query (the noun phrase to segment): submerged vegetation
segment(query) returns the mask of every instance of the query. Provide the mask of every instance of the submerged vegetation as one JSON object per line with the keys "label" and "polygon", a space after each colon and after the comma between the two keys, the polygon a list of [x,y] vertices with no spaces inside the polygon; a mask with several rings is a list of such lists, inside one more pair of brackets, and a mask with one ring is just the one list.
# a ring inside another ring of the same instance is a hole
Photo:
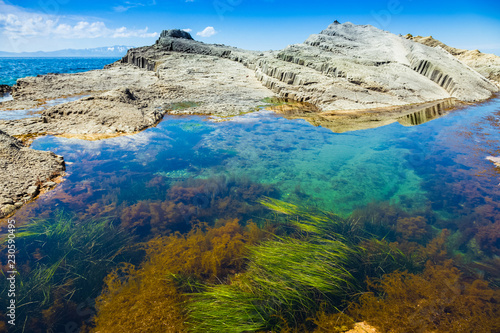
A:
{"label": "submerged vegetation", "polygon": [[[422,328],[437,332],[468,332],[472,326],[475,332],[499,331],[500,291],[480,277],[495,276],[495,262],[478,264],[453,255],[456,242],[449,230],[435,230],[429,223],[434,217],[429,213],[413,216],[388,204],[371,205],[347,218],[319,210],[312,210],[271,198],[251,197],[269,211],[267,215],[257,214],[257,224],[250,219],[221,218],[202,223],[198,214],[188,223],[193,226],[185,233],[175,232],[137,243],[137,231],[121,221],[115,225],[109,220],[101,219],[82,222],[59,214],[55,219],[37,221],[19,230],[20,254],[20,295],[18,315],[24,321],[20,331],[34,332],[57,331],[70,321],[84,332],[346,332],[356,321],[363,321],[383,332],[415,332]],[[225,211],[220,205],[229,198],[248,197],[245,191],[235,194],[224,185],[203,209],[214,210],[210,213]],[[167,195],[174,202],[189,204],[199,190],[180,187],[171,189]],[[258,210],[234,206],[231,214]]]}
{"label": "submerged vegetation", "polygon": [[441,265],[435,265],[428,263],[423,273],[418,275],[399,271],[385,275],[382,279],[369,282],[370,292],[364,293],[350,311],[360,320],[365,320],[376,327],[382,332],[404,333],[409,332],[475,332],[479,333],[500,332],[500,290],[489,288],[486,281],[478,279],[472,281],[465,279],[450,259]]}
{"label": "submerged vegetation", "polygon": [[[263,231],[251,222],[245,228],[235,220],[220,221],[218,227],[198,226],[184,236],[179,234],[155,239],[149,242],[147,260],[138,268],[125,266],[107,277],[105,291],[99,298],[95,332],[130,331],[152,332],[160,330],[167,332],[252,332],[275,331],[345,332],[357,320],[369,322],[383,332],[399,326],[401,332],[414,332],[415,321],[403,319],[416,312],[411,307],[430,306],[420,313],[423,319],[434,310],[437,316],[445,315],[438,326],[429,326],[444,332],[456,326],[446,326],[445,321],[466,327],[460,321],[470,322],[469,317],[482,312],[482,327],[494,327],[498,311],[498,291],[489,288],[486,281],[459,274],[452,261],[445,261],[447,231],[441,232],[425,246],[410,243],[416,233],[403,233],[400,237],[410,238],[402,243],[376,239],[366,231],[366,225],[375,222],[344,219],[327,212],[305,210],[295,205],[268,198],[260,202],[278,214],[266,223],[273,233]],[[451,295],[445,291],[435,294],[445,286],[457,295]],[[466,302],[469,313],[464,312],[460,302]],[[417,256],[406,256],[407,251],[418,252]],[[137,309],[138,313],[130,314],[129,308]],[[482,292],[472,299],[476,289]],[[402,319],[395,324],[393,316]],[[416,218],[417,227],[423,218]],[[415,293],[405,297],[404,292]],[[439,303],[439,309],[432,308]]]}
{"label": "submerged vegetation", "polygon": [[254,223],[248,223],[246,227],[241,226],[236,219],[219,221],[220,226],[215,228],[204,225],[198,225],[186,235],[176,234],[171,236],[156,238],[147,243],[147,260],[139,267],[125,265],[106,278],[104,291],[97,301],[98,314],[95,320],[96,326],[95,331],[108,332],[181,332],[186,330],[184,323],[187,317],[185,304],[190,294],[203,288],[202,282],[213,283],[224,281],[228,275],[241,272],[245,263],[244,255],[245,247],[253,244],[266,237],[267,233],[260,229]]}
{"label": "submerged vegetation", "polygon": [[[133,250],[129,247],[131,238],[121,229],[114,227],[110,220],[102,219],[80,222],[59,212],[53,219],[36,221],[19,229],[16,238],[16,245],[20,250],[16,256],[17,268],[17,296],[16,325],[12,331],[27,332],[46,332],[62,330],[68,322],[80,325],[90,318],[93,299],[100,293],[102,281],[107,274],[120,262],[134,258]],[[2,295],[6,295],[7,279],[1,279]],[[7,307],[7,297],[2,297],[2,310]],[[2,262],[2,272],[9,271],[6,262]]]}

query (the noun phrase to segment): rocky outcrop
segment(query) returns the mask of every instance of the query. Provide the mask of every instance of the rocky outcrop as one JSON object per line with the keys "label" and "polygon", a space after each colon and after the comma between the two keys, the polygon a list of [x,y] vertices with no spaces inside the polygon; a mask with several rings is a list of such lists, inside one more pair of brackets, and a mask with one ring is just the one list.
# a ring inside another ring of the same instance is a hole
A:
{"label": "rocky outcrop", "polygon": [[[154,125],[160,121],[167,112],[176,114],[183,113],[209,114],[224,116],[239,114],[253,110],[258,105],[262,105],[264,98],[273,96],[272,92],[261,85],[250,70],[238,62],[218,57],[174,52],[159,59],[157,71],[148,71],[128,64],[118,63],[103,70],[67,75],[48,76],[20,79],[21,84],[14,101],[5,102],[1,105],[13,109],[20,108],[43,108],[39,117],[16,120],[0,121],[0,129],[11,135],[21,136],[29,134],[49,134],[91,139],[104,138],[138,132]],[[39,100],[52,98],[56,95],[80,95],[81,99],[52,106],[48,104],[38,105]]]}
{"label": "rocky outcrop", "polygon": [[11,93],[12,91],[12,87],[8,85],[6,85],[0,84],[0,96],[5,95],[3,94]]}
{"label": "rocky outcrop", "polygon": [[11,214],[25,203],[33,199],[41,192],[52,188],[57,185],[53,180],[64,173],[65,165],[63,158],[51,152],[37,151],[26,147],[18,140],[8,135],[4,132],[0,130],[0,170],[3,170],[0,174],[0,219]]}
{"label": "rocky outcrop", "polygon": [[[313,95],[323,109],[347,109],[372,108],[423,102],[451,97],[470,102],[483,100],[491,96],[498,89],[482,76],[461,63],[442,50],[427,47],[417,43],[413,43],[403,38],[367,25],[359,26],[349,23],[342,24],[334,23],[320,33],[309,37],[303,44],[291,45],[277,54],[277,58],[288,62],[295,66],[280,66],[290,77],[302,74],[298,66],[312,69],[324,77],[323,81],[315,79],[316,83],[295,81],[286,83],[299,86],[293,90],[300,91],[302,86],[312,84],[317,88]],[[336,87],[341,87],[357,93],[353,100],[349,95],[335,93],[335,90],[320,82],[330,82]],[[345,98],[351,99],[351,103],[345,104]]]}
{"label": "rocky outcrop", "polygon": [[253,70],[257,79],[279,97],[316,104],[323,111],[330,110],[368,109],[427,102],[447,98],[455,98],[462,101],[475,102],[489,98],[498,88],[480,74],[458,61],[443,50],[425,46],[368,25],[360,26],[349,23],[342,24],[335,22],[319,34],[311,35],[304,43],[292,45],[278,52],[253,52],[221,45],[204,44],[185,37],[173,37],[168,31],[163,33],[154,46],[131,50],[121,61],[141,67],[158,71],[163,61],[173,53],[202,55],[226,59],[238,62]]}
{"label": "rocky outcrop", "polygon": [[160,34],[160,38],[168,38],[166,37],[173,38],[180,38],[184,39],[193,40],[192,36],[187,32],[183,30],[177,29],[172,29],[168,30],[165,30]]}
{"label": "rocky outcrop", "polygon": [[427,46],[444,50],[448,52],[453,56],[485,77],[493,81],[500,86],[500,57],[493,54],[487,54],[483,53],[478,50],[469,50],[454,48],[447,45],[435,39],[431,36],[426,37],[418,36],[413,36],[408,34],[404,37],[410,40]]}

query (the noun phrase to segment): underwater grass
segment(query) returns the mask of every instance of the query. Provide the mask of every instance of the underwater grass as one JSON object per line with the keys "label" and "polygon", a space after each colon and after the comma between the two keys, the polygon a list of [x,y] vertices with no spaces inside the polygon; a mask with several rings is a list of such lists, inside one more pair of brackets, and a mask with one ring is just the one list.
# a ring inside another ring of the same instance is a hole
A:
{"label": "underwater grass", "polygon": [[365,280],[367,276],[378,277],[395,270],[418,267],[413,258],[400,251],[395,245],[366,232],[359,220],[343,218],[335,214],[319,210],[313,211],[272,198],[263,198],[260,203],[276,213],[276,219],[286,232],[282,235],[275,235],[270,239],[248,248],[248,262],[246,271],[233,277],[229,283],[209,286],[204,292],[197,293],[188,305],[190,329],[194,332],[256,332],[264,330],[278,330],[302,327],[325,308],[337,312],[346,305],[346,301],[366,288]]}
{"label": "underwater grass", "polygon": [[290,219],[290,223],[300,232],[293,237],[287,236],[276,236],[255,246],[250,247],[248,257],[249,263],[246,271],[233,279],[229,285],[222,284],[209,287],[207,291],[197,294],[188,307],[192,332],[219,332],[223,327],[226,332],[254,332],[265,329],[278,329],[296,321],[304,321],[318,310],[321,304],[326,302],[332,304],[339,301],[354,290],[355,282],[351,271],[358,260],[359,250],[341,235],[334,232],[342,221],[334,215],[314,214],[303,211],[298,206],[269,198],[261,202],[266,206],[278,212],[298,217]]}
{"label": "underwater grass", "polygon": [[37,322],[48,330],[54,329],[58,325],[57,320],[61,319],[66,316],[65,311],[75,306],[88,298],[96,297],[102,286],[103,277],[119,262],[124,260],[125,256],[119,256],[127,251],[131,238],[120,229],[115,228],[109,219],[79,221],[61,213],[57,213],[53,219],[37,220],[19,229],[16,239],[20,252],[17,257],[19,274],[17,279],[19,286],[17,291],[18,299],[17,323],[26,321],[28,328],[31,321]]}

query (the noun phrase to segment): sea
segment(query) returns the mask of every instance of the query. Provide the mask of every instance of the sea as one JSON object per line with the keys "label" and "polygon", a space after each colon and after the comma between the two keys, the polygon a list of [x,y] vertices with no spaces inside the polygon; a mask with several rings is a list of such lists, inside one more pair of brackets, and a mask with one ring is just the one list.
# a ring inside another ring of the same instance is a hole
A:
{"label": "sea", "polygon": [[110,64],[118,60],[118,58],[61,58],[9,58],[0,58],[0,85],[14,85],[19,78],[30,76],[44,75],[50,73],[56,73],[60,74],[65,73],[75,73],[98,69],[102,69],[105,65]]}

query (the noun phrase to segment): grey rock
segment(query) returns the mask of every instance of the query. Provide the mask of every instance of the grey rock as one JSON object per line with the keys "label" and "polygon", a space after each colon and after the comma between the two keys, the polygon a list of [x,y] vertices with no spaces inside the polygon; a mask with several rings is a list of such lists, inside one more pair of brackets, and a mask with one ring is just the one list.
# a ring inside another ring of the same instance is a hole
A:
{"label": "grey rock", "polygon": [[56,186],[57,184],[57,183],[50,181],[48,182],[47,182],[44,184],[45,186],[50,188]]}
{"label": "grey rock", "polygon": [[160,33],[160,38],[172,37],[173,38],[181,38],[186,39],[193,40],[192,36],[187,32],[183,30],[177,29],[172,29],[168,30],[163,30],[161,34]]}
{"label": "grey rock", "polygon": [[32,185],[34,186],[30,186],[27,190],[27,194],[31,196],[36,196],[36,193],[37,195],[39,191],[39,187],[36,185]]}
{"label": "grey rock", "polygon": [[23,204],[23,202],[19,201],[20,202],[17,202],[13,205],[17,208],[20,208]]}
{"label": "grey rock", "polygon": [[0,205],[11,204],[13,204],[13,200],[11,198],[1,197],[0,198]]}
{"label": "grey rock", "polygon": [[10,214],[17,209],[16,208],[14,205],[4,205],[1,209],[1,211],[4,217],[5,216]]}

